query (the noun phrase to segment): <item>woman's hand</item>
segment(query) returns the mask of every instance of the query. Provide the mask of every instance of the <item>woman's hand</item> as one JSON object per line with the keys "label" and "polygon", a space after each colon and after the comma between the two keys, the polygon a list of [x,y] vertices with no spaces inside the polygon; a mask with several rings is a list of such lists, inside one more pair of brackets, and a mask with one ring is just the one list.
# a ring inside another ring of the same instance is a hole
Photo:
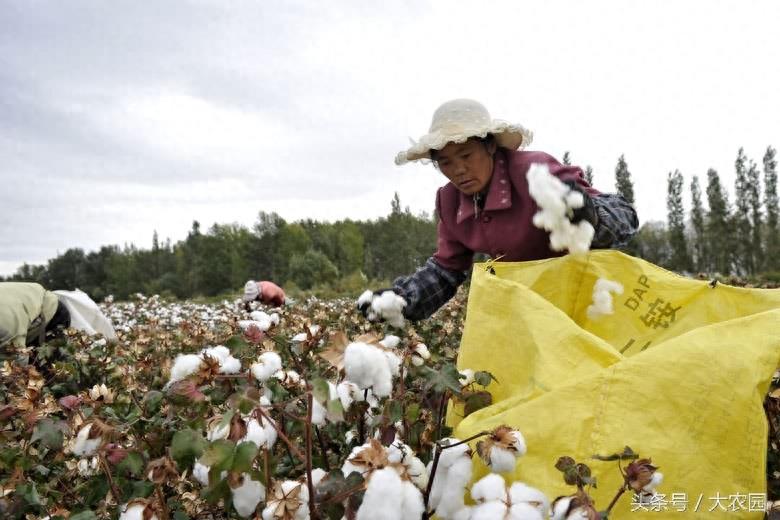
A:
{"label": "woman's hand", "polygon": [[575,224],[583,220],[589,222],[595,229],[599,223],[598,213],[592,199],[582,187],[572,180],[564,181],[564,183],[573,191],[575,191],[581,194],[583,198],[583,206],[572,210],[569,216],[569,220]]}

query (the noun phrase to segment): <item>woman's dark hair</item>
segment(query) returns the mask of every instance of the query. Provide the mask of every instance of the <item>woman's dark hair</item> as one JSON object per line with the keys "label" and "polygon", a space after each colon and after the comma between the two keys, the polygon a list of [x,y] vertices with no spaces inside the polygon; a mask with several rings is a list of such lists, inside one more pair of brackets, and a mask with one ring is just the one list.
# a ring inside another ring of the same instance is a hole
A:
{"label": "woman's dark hair", "polygon": [[[496,143],[495,135],[491,134],[488,134],[484,137],[471,137],[466,141],[470,141],[474,140],[480,142],[484,146],[486,150],[489,150],[492,144]],[[437,161],[438,150],[431,149],[429,152],[431,160],[435,162]]]}

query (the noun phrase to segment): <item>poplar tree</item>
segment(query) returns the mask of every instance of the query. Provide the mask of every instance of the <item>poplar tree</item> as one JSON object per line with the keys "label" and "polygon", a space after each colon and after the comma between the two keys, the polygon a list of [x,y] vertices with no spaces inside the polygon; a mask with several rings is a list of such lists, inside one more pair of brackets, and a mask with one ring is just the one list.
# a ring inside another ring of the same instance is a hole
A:
{"label": "poplar tree", "polygon": [[730,209],[727,193],[723,190],[718,173],[713,168],[707,171],[708,183],[706,191],[709,209],[705,225],[706,239],[706,247],[710,254],[708,258],[708,270],[725,275],[731,272],[733,241],[731,232]]}
{"label": "poplar tree", "polygon": [[569,151],[567,151],[563,153],[562,164],[567,165],[571,165],[571,162],[570,155]]}
{"label": "poplar tree", "polygon": [[691,223],[693,231],[693,265],[697,271],[705,271],[708,269],[707,260],[708,251],[706,246],[705,225],[705,212],[702,201],[702,194],[698,176],[694,175],[690,185],[692,206],[691,211]]}
{"label": "poplar tree", "polygon": [[677,271],[691,271],[691,260],[688,252],[685,234],[685,217],[682,192],[683,190],[683,176],[679,170],[668,173],[667,184],[667,200],[669,241],[671,249],[671,262],[670,269]]}
{"label": "poplar tree", "polygon": [[752,237],[752,227],[750,217],[751,206],[750,201],[750,189],[746,165],[747,159],[743,148],[740,148],[735,163],[735,210],[732,218],[736,232],[737,243],[736,256],[736,266],[738,274],[752,274],[755,270]]}
{"label": "poplar tree", "polygon": [[747,174],[747,181],[746,192],[749,208],[749,216],[751,233],[750,238],[750,247],[753,273],[757,272],[762,268],[764,261],[764,256],[762,239],[763,227],[760,175],[758,167],[754,161],[750,159]]}
{"label": "poplar tree", "polygon": [[632,178],[623,154],[619,158],[618,163],[615,170],[616,186],[617,193],[623,196],[629,203],[634,204],[634,193]]}
{"label": "poplar tree", "polygon": [[585,178],[589,185],[593,186],[593,170],[591,166],[587,165],[584,172]]}
{"label": "poplar tree", "polygon": [[778,199],[777,184],[777,171],[776,150],[769,145],[763,158],[764,182],[764,202],[766,210],[765,243],[766,245],[766,254],[764,268],[767,270],[780,270],[780,230],[778,224],[778,217],[780,210]]}

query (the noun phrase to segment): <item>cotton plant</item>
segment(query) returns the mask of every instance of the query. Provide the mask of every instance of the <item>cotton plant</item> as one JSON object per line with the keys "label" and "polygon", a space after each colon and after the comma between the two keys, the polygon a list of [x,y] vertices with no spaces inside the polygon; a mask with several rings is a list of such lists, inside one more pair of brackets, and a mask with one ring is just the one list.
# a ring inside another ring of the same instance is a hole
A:
{"label": "cotton plant", "polygon": [[557,251],[567,250],[574,254],[588,253],[595,231],[593,226],[588,222],[584,220],[574,224],[569,220],[569,216],[573,210],[583,207],[585,202],[582,194],[571,188],[551,174],[547,165],[535,163],[531,165],[527,174],[529,193],[535,201],[540,209],[533,217],[533,223],[536,227],[550,232],[550,246],[552,250]]}
{"label": "cotton plant", "polygon": [[263,520],[277,520],[281,519],[290,520],[307,520],[310,518],[309,509],[309,493],[306,483],[293,480],[287,480],[275,483],[271,492],[267,497],[267,501],[261,515]]}
{"label": "cotton plant", "polygon": [[467,443],[459,444],[460,440],[453,438],[448,438],[438,442],[443,446],[451,446],[440,451],[436,472],[432,473],[433,459],[427,467],[432,484],[428,501],[428,505],[435,510],[437,516],[443,520],[453,519],[460,512],[464,509],[464,495],[468,485],[471,480],[473,467],[472,453]]}
{"label": "cotton plant", "polygon": [[477,451],[480,457],[483,461],[493,472],[500,473],[505,473],[514,471],[516,465],[517,459],[525,455],[527,450],[525,440],[521,432],[508,426],[503,425],[493,430],[493,431],[486,440],[479,441],[477,444]]}
{"label": "cotton plant", "polygon": [[260,502],[266,500],[266,490],[264,485],[260,482],[252,479],[249,473],[241,473],[233,482],[229,481],[229,486],[231,491],[233,507],[240,516],[245,518],[254,514]]}
{"label": "cotton plant", "polygon": [[83,424],[71,442],[71,449],[72,453],[80,457],[91,457],[96,454],[105,441],[110,429],[106,424],[96,418]]}
{"label": "cotton plant", "polygon": [[592,295],[592,304],[588,306],[586,311],[588,319],[595,320],[603,316],[614,314],[613,299],[613,294],[618,295],[623,294],[624,289],[621,283],[604,278],[598,278],[594,285]]}
{"label": "cotton plant", "polygon": [[155,508],[151,501],[144,499],[135,499],[119,507],[120,511],[119,520],[159,520]]}
{"label": "cotton plant", "polygon": [[419,367],[425,364],[429,360],[431,359],[431,355],[429,350],[426,344],[422,343],[416,343],[411,349],[410,356],[411,362],[413,366]]}
{"label": "cotton plant", "polygon": [[282,370],[282,361],[280,356],[276,352],[270,351],[261,353],[257,361],[250,366],[250,370],[254,378],[261,382],[265,382],[272,378],[276,373]]}
{"label": "cotton plant", "polygon": [[476,482],[471,488],[470,493],[476,504],[468,509],[470,520],[547,520],[549,513],[549,501],[544,493],[521,482],[515,482],[507,489],[503,478],[492,472]]}
{"label": "cotton plant", "polygon": [[361,342],[353,342],[346,346],[343,359],[346,378],[362,389],[371,389],[378,398],[390,396],[393,386],[393,377],[399,375],[401,360],[395,352],[380,345]]}
{"label": "cotton plant", "polygon": [[308,339],[317,335],[321,329],[320,325],[311,325],[306,327],[306,331],[297,334],[292,337],[291,340],[294,343],[300,343],[308,340]]}
{"label": "cotton plant", "polygon": [[267,331],[280,323],[280,316],[276,313],[268,314],[262,311],[256,310],[250,313],[250,320],[239,320],[238,325],[241,330],[245,331],[251,327],[256,327],[263,332]]}
{"label": "cotton plant", "polygon": [[229,349],[222,345],[205,348],[198,354],[180,354],[175,358],[173,366],[171,370],[170,378],[166,388],[170,388],[173,383],[183,380],[206,369],[213,370],[220,374],[236,374],[241,371],[241,361],[232,356]]}
{"label": "cotton plant", "polygon": [[[360,389],[354,383],[344,380],[337,385],[329,381],[327,382],[328,388],[328,395],[327,397],[329,401],[338,400],[340,403],[343,411],[348,411],[352,404],[361,393]],[[336,422],[340,419],[337,415],[328,409],[328,403],[320,401],[316,395],[313,400],[312,413],[312,423],[316,425],[321,426],[327,422]]]}
{"label": "cotton plant", "polygon": [[399,520],[421,518],[424,512],[424,504],[422,493],[411,481],[403,479],[395,469],[388,467],[374,471],[369,477],[366,491],[356,516],[356,520]]}

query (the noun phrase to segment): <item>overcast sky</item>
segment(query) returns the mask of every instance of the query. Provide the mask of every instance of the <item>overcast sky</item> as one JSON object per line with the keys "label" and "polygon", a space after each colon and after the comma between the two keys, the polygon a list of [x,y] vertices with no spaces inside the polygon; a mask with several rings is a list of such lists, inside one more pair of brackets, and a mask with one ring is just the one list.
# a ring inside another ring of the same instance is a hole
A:
{"label": "overcast sky", "polygon": [[104,244],[131,243],[150,248],[153,231],[174,241],[184,238],[194,219],[206,228],[215,222],[253,224],[259,211],[275,211],[289,221],[308,217],[323,220],[374,218],[388,214],[394,191],[413,212],[432,210],[436,189],[445,179],[429,165],[394,166],[394,155],[427,131],[433,110],[445,100],[464,96],[481,100],[495,117],[523,124],[536,134],[531,148],[560,156],[569,149],[574,164],[594,167],[596,188],[614,192],[614,167],[620,153],[625,154],[634,182],[640,221],[665,218],[666,173],[679,167],[687,181],[714,166],[731,191],[734,159],[740,146],[759,164],[767,145],[780,146],[780,1],[510,1],[506,2],[340,1],[72,1],[0,0],[0,274],[11,274],[22,262],[41,263],[73,246],[93,250]]}

